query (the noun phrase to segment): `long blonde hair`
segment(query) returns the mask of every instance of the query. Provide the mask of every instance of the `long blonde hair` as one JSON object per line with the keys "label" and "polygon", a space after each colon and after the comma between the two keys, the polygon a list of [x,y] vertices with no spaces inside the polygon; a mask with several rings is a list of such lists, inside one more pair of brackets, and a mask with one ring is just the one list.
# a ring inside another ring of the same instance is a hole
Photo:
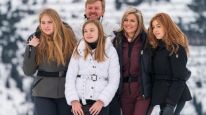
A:
{"label": "long blonde hair", "polygon": [[39,23],[41,23],[41,18],[45,15],[49,16],[51,18],[54,25],[54,33],[51,35],[46,35],[40,28],[41,32],[40,37],[40,42],[38,46],[37,45],[36,63],[38,64],[42,63],[43,60],[45,60],[49,62],[54,61],[56,61],[59,66],[60,64],[64,65],[66,64],[68,59],[72,54],[74,48],[76,44],[76,41],[74,33],[69,25],[65,25],[61,20],[60,17],[56,11],[52,9],[49,8],[42,11],[39,16]]}
{"label": "long blonde hair", "polygon": [[123,26],[124,21],[127,17],[129,14],[134,14],[137,20],[138,26],[137,24],[138,27],[134,36],[132,39],[133,40],[135,40],[139,34],[143,31],[146,32],[146,30],[144,24],[143,17],[141,11],[135,8],[131,7],[127,9],[123,15],[122,19],[121,20],[121,27],[120,31],[124,31],[125,33]]}
{"label": "long blonde hair", "polygon": [[[91,23],[95,25],[96,26],[98,30],[98,34],[97,45],[94,56],[94,58],[97,62],[101,62],[105,61],[105,55],[106,57],[105,50],[105,44],[106,40],[104,39],[106,39],[104,35],[103,28],[101,24],[98,20],[87,20],[84,24],[82,28],[82,33],[84,36],[84,29],[87,24],[91,24]],[[87,57],[91,51],[91,49],[85,41],[85,46],[86,46],[84,50],[84,59],[86,60]],[[78,45],[75,50],[74,55],[75,57],[80,55],[79,54],[77,50]]]}
{"label": "long blonde hair", "polygon": [[165,33],[165,34],[162,40],[166,45],[167,50],[170,51],[171,54],[176,53],[177,53],[178,49],[179,49],[179,45],[183,46],[188,55],[189,54],[188,41],[187,37],[186,36],[177,25],[173,22],[171,18],[168,14],[164,13],[157,13],[151,20],[149,26],[148,34],[149,40],[151,44],[154,48],[156,48],[158,44],[158,41],[153,33],[152,23],[156,20],[159,23],[163,26]]}

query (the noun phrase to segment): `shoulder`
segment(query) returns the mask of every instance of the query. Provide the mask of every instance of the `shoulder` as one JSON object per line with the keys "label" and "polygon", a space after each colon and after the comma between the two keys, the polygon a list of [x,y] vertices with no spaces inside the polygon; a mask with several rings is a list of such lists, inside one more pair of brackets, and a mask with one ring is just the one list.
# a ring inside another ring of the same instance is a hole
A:
{"label": "shoulder", "polygon": [[112,43],[111,39],[108,38],[104,38],[106,39],[105,44],[105,52],[107,56],[113,55],[116,51],[116,50]]}
{"label": "shoulder", "polygon": [[187,58],[187,54],[185,48],[183,46],[179,45],[179,48],[177,52],[176,57],[185,58]]}
{"label": "shoulder", "polygon": [[77,52],[81,55],[83,55],[85,47],[86,47],[85,43],[86,43],[84,39],[82,39],[78,42],[77,47]]}
{"label": "shoulder", "polygon": [[170,56],[168,57],[171,57],[172,60],[179,60],[185,62],[183,61],[187,61],[187,55],[185,50],[183,46],[179,45],[179,47],[177,53],[174,53]]}
{"label": "shoulder", "polygon": [[123,37],[124,36],[123,31],[114,31],[115,38],[113,39],[116,41]]}
{"label": "shoulder", "polygon": [[70,25],[67,23],[63,21],[63,23],[62,21],[63,25],[69,29],[72,29]]}
{"label": "shoulder", "polygon": [[115,31],[119,29],[120,27],[118,24],[107,21],[103,19],[101,23],[102,23],[103,27],[103,28],[107,28],[110,29],[115,30]]}

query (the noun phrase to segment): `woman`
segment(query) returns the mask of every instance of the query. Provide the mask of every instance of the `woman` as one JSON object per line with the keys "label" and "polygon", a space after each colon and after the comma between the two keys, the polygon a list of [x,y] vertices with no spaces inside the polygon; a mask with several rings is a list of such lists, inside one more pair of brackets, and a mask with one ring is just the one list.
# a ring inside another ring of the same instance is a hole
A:
{"label": "woman", "polygon": [[32,89],[32,95],[34,96],[35,112],[38,115],[67,115],[71,114],[71,110],[67,104],[65,99],[64,90],[65,78],[69,60],[76,44],[75,36],[72,30],[69,26],[65,26],[61,20],[60,17],[56,11],[52,9],[45,9],[40,13],[39,18],[39,29],[38,36],[33,36],[28,42],[25,53],[24,58],[23,66],[23,70],[26,75],[33,75],[37,70],[37,75],[34,79],[34,83]]}
{"label": "woman", "polygon": [[[189,50],[188,46],[188,42],[187,38],[184,34],[179,28],[172,20],[168,14],[164,13],[158,13],[152,18],[150,22],[148,35],[149,37],[149,41],[154,49],[154,54],[152,60],[153,70],[152,68],[153,78],[153,87],[152,100],[151,102],[152,106],[159,105],[161,110],[159,115],[179,115],[181,110],[184,106],[185,101],[187,101],[191,100],[191,95],[189,90],[186,84],[186,78],[188,71],[186,67]],[[176,108],[174,113],[174,110],[175,106]]]}
{"label": "woman", "polygon": [[102,26],[100,22],[96,20],[89,20],[84,23],[82,30],[83,36],[83,40],[80,41],[73,54],[71,58],[67,72],[66,79],[66,88],[65,93],[68,104],[72,106],[72,111],[74,115],[108,115],[108,104],[110,103],[116,92],[119,84],[119,77],[120,77],[118,57],[117,53],[110,40],[110,39],[104,37],[104,34]]}
{"label": "woman", "polygon": [[147,44],[147,40],[146,31],[143,22],[143,18],[142,13],[138,10],[134,8],[129,8],[124,14],[122,18],[121,26],[121,30],[118,32],[116,32],[116,36],[114,40],[114,45],[116,48],[120,59],[121,77],[120,92],[120,103],[123,115],[146,115],[147,110],[150,103],[151,86],[150,82],[151,78],[149,74],[149,66],[150,60],[149,62],[149,57],[151,53]]}

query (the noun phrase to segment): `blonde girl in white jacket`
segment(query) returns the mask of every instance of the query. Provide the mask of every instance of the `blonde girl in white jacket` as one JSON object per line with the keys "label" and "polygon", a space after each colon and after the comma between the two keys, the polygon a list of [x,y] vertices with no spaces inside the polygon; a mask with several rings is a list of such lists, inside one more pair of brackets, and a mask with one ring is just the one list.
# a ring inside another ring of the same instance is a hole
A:
{"label": "blonde girl in white jacket", "polygon": [[118,57],[117,53],[110,40],[110,39],[104,37],[103,29],[101,23],[97,20],[89,20],[84,23],[82,30],[83,36],[84,39],[81,40],[74,51],[70,61],[66,77],[65,92],[67,103],[72,106],[72,111],[74,115],[94,115],[98,114],[103,115],[108,115],[108,106],[115,94],[117,90],[119,85],[120,75],[120,70]]}

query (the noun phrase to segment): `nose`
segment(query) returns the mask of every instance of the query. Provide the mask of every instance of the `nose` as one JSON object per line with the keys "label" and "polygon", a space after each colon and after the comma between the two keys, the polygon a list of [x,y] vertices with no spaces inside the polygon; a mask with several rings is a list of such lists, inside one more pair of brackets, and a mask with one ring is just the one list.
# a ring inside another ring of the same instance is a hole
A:
{"label": "nose", "polygon": [[124,24],[127,25],[129,24],[129,21],[125,21]]}
{"label": "nose", "polygon": [[89,10],[91,11],[90,12],[94,13],[95,11],[95,9],[93,8]]}
{"label": "nose", "polygon": [[48,22],[45,26],[47,29],[49,26]]}
{"label": "nose", "polygon": [[130,25],[131,23],[131,21],[127,21],[126,24]]}
{"label": "nose", "polygon": [[90,32],[86,32],[85,35],[89,36],[90,34]]}
{"label": "nose", "polygon": [[154,26],[153,31],[153,32],[157,32],[157,30]]}

